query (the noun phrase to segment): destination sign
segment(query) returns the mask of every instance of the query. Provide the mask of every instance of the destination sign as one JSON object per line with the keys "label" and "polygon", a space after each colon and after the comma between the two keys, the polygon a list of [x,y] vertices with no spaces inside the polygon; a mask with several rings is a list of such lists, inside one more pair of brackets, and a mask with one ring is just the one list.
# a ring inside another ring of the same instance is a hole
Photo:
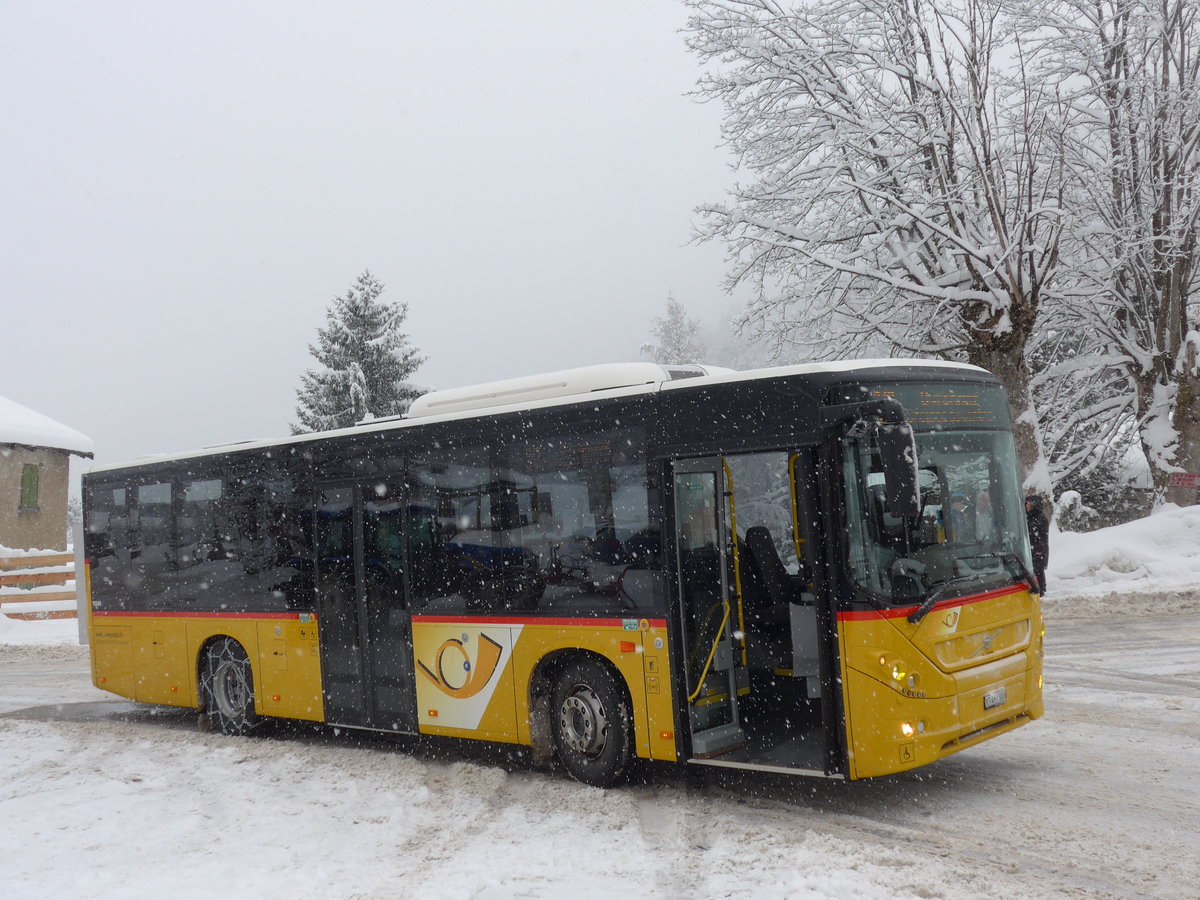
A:
{"label": "destination sign", "polygon": [[[902,383],[898,384],[866,386],[871,398],[892,398],[900,402],[910,423],[917,431],[933,431],[981,428],[1007,428],[1010,421],[1008,406],[1002,388],[990,385],[945,383],[937,384]],[[853,402],[853,397],[848,395],[843,402]]]}

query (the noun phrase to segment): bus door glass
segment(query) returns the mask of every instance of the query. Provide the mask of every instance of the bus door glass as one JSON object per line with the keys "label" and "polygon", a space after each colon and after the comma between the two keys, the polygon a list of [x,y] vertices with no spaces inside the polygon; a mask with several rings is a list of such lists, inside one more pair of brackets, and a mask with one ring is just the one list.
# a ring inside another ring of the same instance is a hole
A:
{"label": "bus door glass", "polygon": [[687,701],[693,756],[700,758],[712,757],[729,751],[745,742],[738,711],[738,693],[745,677],[741,650],[734,637],[737,626],[736,602],[732,594],[732,558],[729,534],[725,470],[720,459],[675,461],[674,468],[675,539],[676,543]]}
{"label": "bus door glass", "polygon": [[403,592],[403,509],[400,486],[384,481],[371,481],[316,489],[318,611],[327,720],[334,723],[408,732],[415,732],[415,701],[412,682],[411,626]]}
{"label": "bus door glass", "polygon": [[366,724],[357,594],[357,579],[354,555],[353,486],[345,486],[317,488],[315,500],[316,531],[318,622],[321,650],[326,717],[329,722],[351,725]]}
{"label": "bus door glass", "polygon": [[399,482],[375,481],[361,485],[362,552],[363,566],[361,609],[366,621],[368,696],[372,702],[372,726],[387,730],[416,732],[416,720],[410,613],[405,603],[404,584],[404,517],[403,488]]}

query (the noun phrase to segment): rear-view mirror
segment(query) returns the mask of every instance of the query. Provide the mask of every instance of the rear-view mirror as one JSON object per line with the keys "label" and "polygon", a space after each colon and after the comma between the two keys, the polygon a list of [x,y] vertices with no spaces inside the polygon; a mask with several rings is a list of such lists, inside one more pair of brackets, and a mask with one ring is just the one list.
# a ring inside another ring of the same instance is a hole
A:
{"label": "rear-view mirror", "polygon": [[877,441],[885,482],[885,498],[888,511],[893,515],[903,517],[914,517],[920,513],[917,454],[914,434],[908,422],[892,423],[885,421],[878,426]]}

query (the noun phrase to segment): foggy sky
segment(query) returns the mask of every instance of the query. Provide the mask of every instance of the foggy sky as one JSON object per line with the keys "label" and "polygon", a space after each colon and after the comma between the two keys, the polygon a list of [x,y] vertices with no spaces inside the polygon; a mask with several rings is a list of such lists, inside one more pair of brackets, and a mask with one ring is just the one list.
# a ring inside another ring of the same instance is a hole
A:
{"label": "foggy sky", "polygon": [[301,373],[314,363],[308,351],[330,301],[367,268],[388,286],[384,297],[409,302],[408,332],[428,358],[415,380],[436,387],[450,387],[583,364],[635,360],[670,290],[698,317],[714,320],[732,308],[721,288],[722,248],[689,244],[696,204],[720,199],[731,178],[719,138],[719,110],[684,97],[701,71],[678,34],[687,12],[672,0],[606,1],[471,3],[7,3],[0,5],[0,108],[5,136],[0,151],[0,393],[94,438],[99,463],[287,433]]}

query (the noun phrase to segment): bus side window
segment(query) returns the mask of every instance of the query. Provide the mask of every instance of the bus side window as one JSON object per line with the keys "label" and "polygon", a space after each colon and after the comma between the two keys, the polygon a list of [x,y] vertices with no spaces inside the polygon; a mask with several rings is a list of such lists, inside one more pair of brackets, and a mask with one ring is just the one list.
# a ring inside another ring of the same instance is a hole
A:
{"label": "bus side window", "polygon": [[98,609],[121,609],[128,607],[128,595],[122,588],[129,563],[129,544],[131,512],[127,504],[128,490],[122,486],[105,485],[89,488],[87,503],[86,553],[91,565],[91,588],[94,607]]}
{"label": "bus side window", "polygon": [[519,512],[506,522],[504,534],[509,574],[505,583],[506,601],[512,608],[583,614],[659,606],[663,594],[650,568],[659,551],[659,538],[650,526],[646,463],[639,443],[623,432],[549,436],[510,450],[505,457],[506,495]]}
{"label": "bus side window", "polygon": [[498,607],[495,573],[502,540],[499,519],[492,514],[496,489],[486,448],[468,448],[460,450],[439,450],[411,462],[408,474],[407,525],[404,532],[409,560],[409,591],[413,607],[463,611]]}
{"label": "bus side window", "polygon": [[132,519],[133,527],[130,532],[130,560],[128,585],[131,607],[135,609],[152,609],[169,603],[174,597],[176,559],[173,547],[174,519],[172,505],[172,485],[170,481],[161,481],[137,486],[134,492],[135,502]]}

